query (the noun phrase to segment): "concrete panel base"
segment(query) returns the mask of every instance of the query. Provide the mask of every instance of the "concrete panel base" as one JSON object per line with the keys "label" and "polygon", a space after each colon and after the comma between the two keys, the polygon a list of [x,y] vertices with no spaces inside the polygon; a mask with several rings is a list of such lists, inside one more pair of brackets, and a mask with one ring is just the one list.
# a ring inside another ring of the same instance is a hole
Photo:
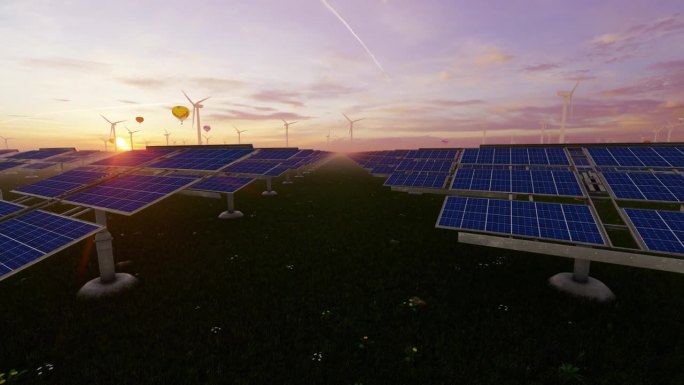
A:
{"label": "concrete panel base", "polygon": [[285,185],[289,184],[293,184],[293,182],[289,180],[286,180],[281,183],[283,184],[287,184]]}
{"label": "concrete panel base", "polygon": [[231,212],[225,211],[219,214],[218,218],[223,219],[231,219],[240,218],[244,216],[244,214],[240,211],[235,211]]}
{"label": "concrete panel base", "polygon": [[603,283],[595,278],[589,277],[586,283],[578,282],[573,279],[573,273],[566,272],[553,275],[549,280],[549,284],[560,291],[573,295],[586,298],[600,302],[608,302],[613,300],[615,296],[611,290]]}
{"label": "concrete panel base", "polygon": [[93,279],[88,282],[78,291],[77,296],[82,299],[97,299],[112,296],[126,291],[136,285],[137,279],[132,275],[125,273],[116,273],[114,281],[107,283],[103,283],[99,277]]}
{"label": "concrete panel base", "polygon": [[273,191],[263,191],[261,195],[266,196],[272,196],[277,195],[277,192],[272,190]]}

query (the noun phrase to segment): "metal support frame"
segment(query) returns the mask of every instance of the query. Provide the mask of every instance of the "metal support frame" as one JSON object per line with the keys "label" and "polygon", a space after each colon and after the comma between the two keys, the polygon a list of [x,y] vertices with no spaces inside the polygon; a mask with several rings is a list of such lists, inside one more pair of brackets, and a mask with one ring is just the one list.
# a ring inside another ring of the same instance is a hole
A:
{"label": "metal support frame", "polygon": [[272,177],[267,177],[266,180],[266,190],[262,192],[262,195],[266,196],[277,195],[277,192],[274,190],[272,190]]}
{"label": "metal support frame", "polygon": [[291,171],[292,170],[288,169],[285,174],[286,176],[286,180],[281,183],[283,184],[291,184],[294,182],[290,180],[290,177]]}
{"label": "metal support frame", "polygon": [[227,210],[219,214],[218,218],[223,219],[233,219],[242,217],[245,215],[240,211],[234,210],[234,193],[226,193]]}

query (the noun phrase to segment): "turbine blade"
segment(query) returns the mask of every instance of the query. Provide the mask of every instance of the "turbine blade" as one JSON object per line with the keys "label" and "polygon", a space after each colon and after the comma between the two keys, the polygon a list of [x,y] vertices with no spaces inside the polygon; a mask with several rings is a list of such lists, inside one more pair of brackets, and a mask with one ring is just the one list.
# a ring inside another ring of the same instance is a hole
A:
{"label": "turbine blade", "polygon": [[110,121],[105,117],[101,114],[100,115],[102,118],[103,116],[103,119],[107,121],[107,122],[111,124],[113,122]]}
{"label": "turbine blade", "polygon": [[118,121],[111,124],[116,124],[127,121],[125,120],[121,120],[123,121]]}
{"label": "turbine blade", "polygon": [[296,123],[299,121],[295,121],[288,124],[290,124],[291,125]]}
{"label": "turbine blade", "polygon": [[200,103],[206,100],[210,99],[210,97],[207,97],[203,99],[198,101],[197,103]]}
{"label": "turbine blade", "polygon": [[191,104],[194,106],[195,102],[194,104],[191,99],[189,97],[185,92],[185,91],[182,90],[182,92]]}
{"label": "turbine blade", "polygon": [[342,114],[349,122],[353,122],[352,121],[346,114],[342,113]]}
{"label": "turbine blade", "polygon": [[574,87],[570,93],[571,97],[572,95],[573,94],[575,90],[578,86],[580,82],[580,80],[577,80],[577,81]]}
{"label": "turbine blade", "polygon": [[362,118],[355,120],[351,121],[352,123],[360,121],[365,119],[366,118]]}

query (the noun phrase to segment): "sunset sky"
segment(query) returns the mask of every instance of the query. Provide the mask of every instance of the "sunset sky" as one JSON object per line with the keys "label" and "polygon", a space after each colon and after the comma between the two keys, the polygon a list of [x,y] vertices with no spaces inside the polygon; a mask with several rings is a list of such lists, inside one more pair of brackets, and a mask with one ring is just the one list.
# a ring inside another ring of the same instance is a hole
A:
{"label": "sunset sky", "polygon": [[[285,146],[285,131],[281,119],[299,122],[290,127],[290,145],[305,148],[355,150],[478,145],[482,140],[483,125],[487,127],[487,143],[539,143],[540,121],[547,118],[555,131],[561,118],[562,98],[555,93],[572,89],[576,79],[582,80],[575,93],[574,114],[567,125],[567,142],[638,141],[664,126],[675,108],[684,106],[684,5],[682,0],[614,0],[598,1],[512,0],[490,1],[424,0],[327,0],[329,7],[321,0],[255,0],[171,1],[1,0],[0,5],[0,33],[4,37],[0,63],[0,136],[9,137],[9,148],[70,147],[101,150],[111,127],[99,115],[128,122],[118,125],[118,136],[128,138],[124,126],[141,131],[135,135],[135,147],[164,144],[164,128],[172,133],[170,141],[196,143],[196,132],[188,118],[183,125],[169,113],[174,104],[190,107],[181,90],[195,100],[210,96],[202,110],[202,125],[211,125],[211,144],[238,142],[233,125],[244,131],[242,140],[257,147]],[[348,140],[348,124],[341,112],[356,120],[353,143]],[[684,125],[674,129],[671,139],[684,141]],[[333,10],[342,18],[367,47],[367,51]],[[142,124],[135,122],[136,115],[146,118]]]}

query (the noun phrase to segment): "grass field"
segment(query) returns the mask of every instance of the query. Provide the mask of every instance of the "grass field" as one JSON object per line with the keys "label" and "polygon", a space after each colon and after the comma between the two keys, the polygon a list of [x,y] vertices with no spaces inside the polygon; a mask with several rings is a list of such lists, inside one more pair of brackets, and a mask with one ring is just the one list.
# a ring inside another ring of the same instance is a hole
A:
{"label": "grass field", "polygon": [[[292,185],[274,184],[278,196],[261,197],[264,182],[255,182],[236,195],[236,206],[246,217],[228,222],[217,219],[226,202],[186,196],[172,197],[132,217],[109,216],[117,262],[127,261],[120,270],[139,276],[139,287],[122,296],[98,302],[79,302],[75,294],[84,283],[98,274],[92,241],[84,241],[0,283],[0,373],[16,370],[15,383],[80,384],[665,384],[684,384],[684,280],[681,275],[594,263],[591,274],[611,287],[618,299],[610,304],[598,304],[557,293],[546,282],[552,274],[572,269],[572,260],[458,244],[456,232],[433,228],[444,197],[394,193],[349,160],[340,157]],[[4,190],[15,181],[3,176]]]}

